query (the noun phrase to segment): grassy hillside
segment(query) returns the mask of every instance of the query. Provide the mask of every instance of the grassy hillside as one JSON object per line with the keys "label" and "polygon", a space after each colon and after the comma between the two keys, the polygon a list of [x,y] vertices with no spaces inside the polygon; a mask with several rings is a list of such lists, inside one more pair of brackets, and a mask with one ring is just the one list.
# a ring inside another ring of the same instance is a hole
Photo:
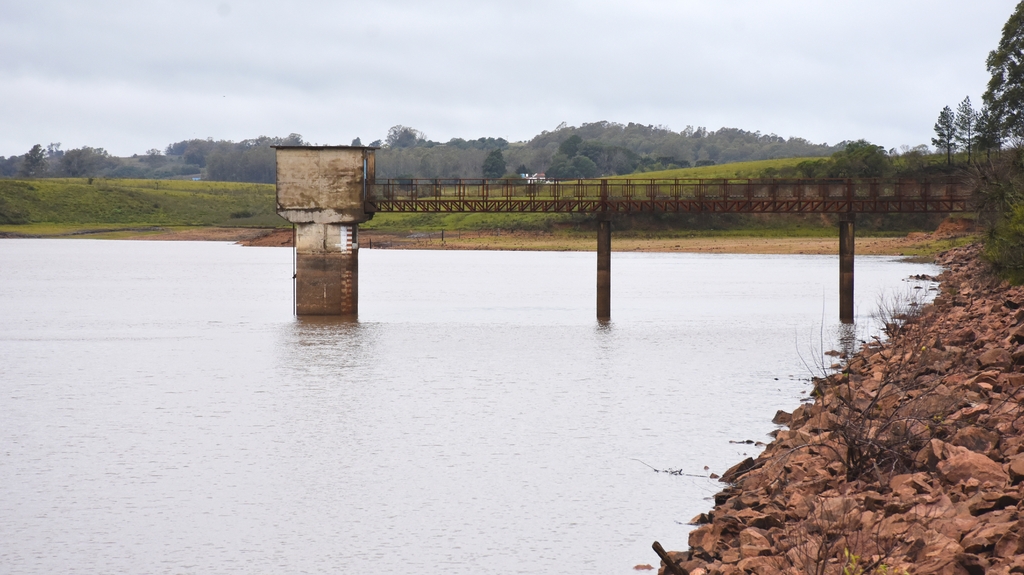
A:
{"label": "grassy hillside", "polygon": [[278,226],[286,224],[275,212],[274,185],[219,182],[167,180],[79,179],[0,180],[0,224],[105,224],[219,226]]}
{"label": "grassy hillside", "polygon": [[638,173],[622,176],[616,176],[615,179],[703,179],[728,178],[758,178],[763,171],[770,168],[777,170],[784,168],[793,167],[804,161],[811,160],[818,160],[822,158],[812,158],[802,157],[742,162],[717,165]]}

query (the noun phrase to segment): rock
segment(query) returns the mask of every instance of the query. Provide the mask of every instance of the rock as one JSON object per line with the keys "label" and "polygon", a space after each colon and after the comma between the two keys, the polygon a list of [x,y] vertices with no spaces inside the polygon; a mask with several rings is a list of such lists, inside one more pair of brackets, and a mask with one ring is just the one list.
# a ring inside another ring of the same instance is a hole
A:
{"label": "rock", "polygon": [[739,539],[740,545],[754,546],[767,548],[771,547],[770,543],[766,535],[767,531],[756,528],[745,528],[739,534]]}
{"label": "rock", "polygon": [[781,513],[777,512],[776,513],[766,514],[762,514],[760,513],[753,516],[748,522],[749,525],[763,530],[768,530],[774,528],[780,528],[784,525],[783,521],[784,517]]}
{"label": "rock", "polygon": [[863,505],[866,510],[877,510],[883,508],[887,500],[884,496],[874,491],[866,491],[864,495]]}
{"label": "rock", "polygon": [[976,453],[964,447],[947,445],[945,450],[947,458],[937,464],[937,468],[941,477],[949,483],[954,484],[974,478],[983,483],[987,481],[995,485],[1005,485],[1009,479],[1008,474],[1002,470],[1002,466],[983,454]]}
{"label": "rock", "polygon": [[1000,439],[998,434],[975,426],[971,426],[959,430],[949,442],[955,445],[965,447],[970,450],[978,453],[987,454],[993,450]]}
{"label": "rock", "polygon": [[1006,371],[1013,363],[1012,357],[1006,349],[1000,348],[992,348],[977,358],[983,368],[992,368]]}
{"label": "rock", "polygon": [[922,573],[938,573],[944,567],[956,563],[958,556],[965,552],[960,544],[952,539],[933,530],[929,530],[924,537],[924,545],[918,553],[916,560],[917,567],[916,571]]}
{"label": "rock", "polygon": [[943,456],[945,445],[941,440],[935,439],[931,439],[927,445],[919,451],[915,458],[915,464],[919,468],[934,469],[938,462]]}
{"label": "rock", "polygon": [[742,558],[739,548],[730,548],[723,551],[720,556],[723,563],[728,564],[735,564],[739,562]]}
{"label": "rock", "polygon": [[971,515],[976,516],[1003,509],[1007,507],[1016,506],[1020,498],[1014,494],[1006,493],[998,491],[979,491],[970,496],[964,503]]}
{"label": "rock", "polygon": [[741,476],[755,467],[756,464],[753,458],[749,457],[727,470],[718,481],[728,483],[734,483]]}
{"label": "rock", "polygon": [[711,516],[705,513],[701,513],[690,520],[689,525],[703,525],[708,524],[712,522]]}
{"label": "rock", "polygon": [[1019,533],[1010,531],[1002,535],[996,543],[994,549],[994,555],[1003,558],[1013,557],[1021,554],[1024,549],[1024,540]]}
{"label": "rock", "polygon": [[954,333],[951,337],[947,339],[947,344],[958,346],[974,342],[977,336],[974,330],[969,327],[965,327]]}
{"label": "rock", "polygon": [[1005,535],[1011,531],[1015,524],[1002,522],[1004,523],[997,523],[983,524],[962,538],[961,544],[965,552],[970,553],[980,553],[993,550],[997,542]]}
{"label": "rock", "polygon": [[709,556],[713,555],[715,548],[721,537],[722,529],[721,525],[704,525],[693,531],[689,534],[688,541],[689,546],[696,552],[705,554]]}
{"label": "rock", "polygon": [[956,556],[956,561],[966,570],[969,575],[985,575],[986,572],[989,566],[989,562],[975,554],[965,553],[961,553]]}
{"label": "rock", "polygon": [[1019,454],[1010,459],[1008,466],[1008,470],[1011,481],[1014,486],[1020,483],[1024,480],[1024,454]]}
{"label": "rock", "polygon": [[756,557],[750,557],[743,559],[737,564],[737,568],[746,573],[753,573],[759,575],[766,575],[778,573],[778,568],[774,561],[770,557],[758,556]]}
{"label": "rock", "polygon": [[778,410],[772,420],[772,423],[778,425],[789,425],[792,418],[791,414],[782,410]]}

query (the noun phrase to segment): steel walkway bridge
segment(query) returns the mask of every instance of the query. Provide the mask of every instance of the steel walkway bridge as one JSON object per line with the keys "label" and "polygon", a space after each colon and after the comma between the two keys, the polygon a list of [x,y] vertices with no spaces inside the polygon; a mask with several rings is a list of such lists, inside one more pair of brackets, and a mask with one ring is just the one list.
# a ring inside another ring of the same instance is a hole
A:
{"label": "steel walkway bridge", "polygon": [[386,179],[367,182],[364,198],[366,213],[506,213],[521,212],[542,213],[625,214],[649,212],[666,213],[910,213],[933,212],[946,213],[972,211],[971,194],[966,186],[953,179],[912,180],[895,179],[610,179],[532,181],[517,179]]}
{"label": "steel walkway bridge", "polygon": [[499,179],[389,179],[378,181],[367,178],[364,190],[364,209],[365,213],[569,213],[598,215],[599,221],[597,247],[598,259],[597,314],[599,319],[610,318],[610,284],[611,216],[641,213],[663,213],[840,214],[840,320],[848,323],[854,320],[854,214],[947,213],[972,211],[974,207],[969,187],[954,179],[614,179],[549,180]]}

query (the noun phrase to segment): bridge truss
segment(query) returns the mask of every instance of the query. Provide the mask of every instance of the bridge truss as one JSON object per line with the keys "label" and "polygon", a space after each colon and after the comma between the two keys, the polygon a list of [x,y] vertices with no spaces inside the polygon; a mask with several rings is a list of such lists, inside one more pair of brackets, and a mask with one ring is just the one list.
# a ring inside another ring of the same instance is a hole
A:
{"label": "bridge truss", "polygon": [[389,179],[368,183],[365,198],[365,211],[384,213],[432,213],[449,212],[508,213],[516,212],[549,213],[617,214],[645,212],[680,213],[880,213],[965,212],[974,209],[971,192],[967,186],[953,179],[910,180],[893,179],[623,179],[530,181],[513,179]]}

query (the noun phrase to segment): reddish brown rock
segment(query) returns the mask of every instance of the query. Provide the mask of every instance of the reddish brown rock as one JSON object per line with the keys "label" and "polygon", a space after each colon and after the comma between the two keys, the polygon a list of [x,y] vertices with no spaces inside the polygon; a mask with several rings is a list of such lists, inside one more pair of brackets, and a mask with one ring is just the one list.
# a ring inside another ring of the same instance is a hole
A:
{"label": "reddish brown rock", "polygon": [[740,546],[739,549],[741,558],[755,557],[768,554],[771,548],[768,538],[763,534],[762,530],[755,528],[747,528],[740,532],[739,537]]}
{"label": "reddish brown rock", "polygon": [[715,509],[690,536],[691,551],[678,555],[689,574],[709,574],[839,572],[850,560],[845,551],[862,558],[852,569],[865,568],[868,561],[882,561],[891,572],[967,574],[1024,574],[1024,292],[988,275],[975,246],[944,253],[937,261],[948,269],[940,277],[943,293],[917,317],[909,320],[892,340],[871,342],[847,360],[845,372],[814,379],[814,402],[798,405],[790,415],[780,411],[774,421],[790,428],[777,430],[761,455],[738,463],[723,476],[729,486],[715,496]]}
{"label": "reddish brown rock", "polygon": [[999,434],[974,426],[961,429],[954,436],[950,442],[954,445],[961,446],[977,453],[988,454],[993,450],[1000,439]]}
{"label": "reddish brown rock", "polygon": [[1017,485],[1024,481],[1024,454],[1020,454],[1011,459],[1007,466],[1011,480],[1013,485]]}
{"label": "reddish brown rock", "polygon": [[997,485],[1005,484],[1010,477],[1003,471],[1002,466],[983,454],[973,452],[964,447],[947,445],[946,450],[946,459],[938,463],[937,468],[940,475],[946,482],[954,484],[974,478],[983,483],[988,482]]}
{"label": "reddish brown rock", "polygon": [[978,360],[982,367],[987,368],[992,368],[1006,370],[1012,365],[1013,361],[1010,354],[1006,349],[1000,348],[993,348],[980,355]]}

